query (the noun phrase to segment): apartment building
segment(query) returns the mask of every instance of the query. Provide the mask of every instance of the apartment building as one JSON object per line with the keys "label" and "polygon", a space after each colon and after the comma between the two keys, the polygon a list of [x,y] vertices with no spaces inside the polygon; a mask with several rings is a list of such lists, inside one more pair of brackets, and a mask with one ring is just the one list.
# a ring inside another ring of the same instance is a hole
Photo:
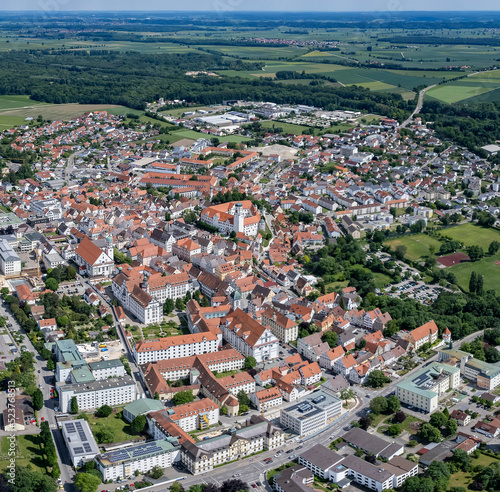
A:
{"label": "apartment building", "polygon": [[335,417],[341,414],[342,408],[342,401],[327,390],[320,390],[314,392],[296,404],[281,410],[280,419],[280,423],[283,428],[287,428],[299,435],[308,435],[323,427]]}
{"label": "apartment building", "polygon": [[213,438],[194,443],[184,442],[181,455],[182,461],[191,473],[195,475],[209,471],[215,467],[267,449],[274,449],[285,444],[285,433],[278,427],[272,424],[262,417],[258,416],[252,416],[247,426],[235,431],[231,431]]}
{"label": "apartment building", "polygon": [[54,199],[47,199],[45,200],[31,200],[29,203],[30,210],[39,216],[43,217],[47,217],[50,221],[54,220],[58,220],[62,218],[62,211],[61,204],[58,200]]}
{"label": "apartment building", "polygon": [[162,414],[180,427],[183,431],[188,432],[206,429],[213,425],[217,424],[219,420],[219,406],[207,397],[197,401],[155,412],[150,413],[151,418],[157,418],[159,414]]}
{"label": "apartment building", "polygon": [[68,384],[60,382],[56,382],[56,388],[59,394],[61,412],[68,413],[70,409],[71,398],[76,397],[80,411],[92,410],[100,407],[104,405],[114,406],[128,403],[135,400],[137,390],[135,382],[133,378],[128,376],[84,383],[80,383]]}
{"label": "apartment building", "polygon": [[170,438],[162,440],[153,441],[101,454],[95,457],[96,468],[102,473],[104,481],[110,480],[114,481],[126,478],[134,478],[136,471],[143,475],[157,466],[163,469],[170,467],[175,461],[180,461],[181,449],[177,439]]}
{"label": "apartment building", "polygon": [[257,409],[257,410],[261,412],[269,410],[271,408],[279,406],[283,403],[283,397],[281,393],[278,388],[274,387],[275,388],[264,389],[260,391],[255,392],[250,395],[250,399]]}
{"label": "apartment building", "polygon": [[271,307],[267,307],[261,314],[261,322],[263,326],[268,326],[273,334],[280,340],[285,343],[290,343],[298,338],[298,323]]}
{"label": "apartment building", "polygon": [[220,329],[225,340],[239,352],[246,357],[253,356],[259,363],[263,361],[278,358],[279,354],[279,340],[270,330],[259,323],[241,309],[237,309],[229,313],[226,317],[221,319]]}
{"label": "apartment building", "polygon": [[89,363],[89,368],[95,380],[100,380],[119,377],[124,377],[126,373],[125,368],[121,360],[117,359],[110,360],[105,360]]}
{"label": "apartment building", "polygon": [[4,239],[0,239],[0,271],[2,275],[7,276],[13,276],[20,275],[21,271],[21,260],[17,253],[13,249],[9,242]]}
{"label": "apartment building", "polygon": [[218,337],[210,332],[205,333],[197,333],[185,335],[180,335],[171,337],[152,340],[144,340],[136,344],[134,348],[134,358],[137,364],[144,364],[148,362],[154,362],[167,359],[173,359],[195,355],[218,352]]}
{"label": "apartment building", "polygon": [[474,358],[472,354],[451,348],[452,349],[444,349],[439,351],[439,362],[446,362],[446,364],[453,364],[459,368],[461,374],[464,378],[473,382],[480,388],[487,390],[492,390],[500,385],[500,369],[497,365],[488,363]]}
{"label": "apartment building", "polygon": [[260,221],[260,215],[257,211],[257,208],[252,204],[250,200],[246,200],[239,202],[229,202],[209,207],[204,209],[201,214],[201,221],[211,226],[215,227],[221,232],[225,234],[229,234],[234,231],[236,233],[240,232],[248,236],[256,236],[258,232],[258,225]]}
{"label": "apartment building", "polygon": [[192,257],[202,253],[201,246],[189,238],[180,239],[180,240],[173,244],[172,249],[172,253],[182,260],[188,262],[192,262]]}
{"label": "apartment building", "polygon": [[434,321],[432,320],[415,329],[410,332],[408,338],[414,345],[414,350],[418,350],[422,346],[427,343],[433,344],[437,340],[438,334],[438,328]]}
{"label": "apartment building", "polygon": [[304,357],[304,358],[314,362],[318,362],[321,354],[330,350],[329,344],[321,341],[322,333],[316,333],[297,340],[297,349],[298,353]]}
{"label": "apartment building", "polygon": [[408,378],[396,385],[396,395],[402,403],[413,406],[426,412],[431,413],[438,409],[439,399],[445,394],[448,389],[453,389],[459,386],[460,382],[460,369],[447,364],[433,362],[428,366],[423,368]]}

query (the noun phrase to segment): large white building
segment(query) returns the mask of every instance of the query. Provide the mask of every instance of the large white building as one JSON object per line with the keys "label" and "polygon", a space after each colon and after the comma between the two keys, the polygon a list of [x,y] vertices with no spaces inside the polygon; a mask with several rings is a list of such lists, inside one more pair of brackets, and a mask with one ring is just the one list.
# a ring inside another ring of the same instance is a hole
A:
{"label": "large white building", "polygon": [[9,276],[19,275],[21,271],[21,260],[17,253],[13,249],[7,240],[4,239],[0,239],[0,271],[2,275]]}
{"label": "large white building", "polygon": [[439,405],[439,399],[445,395],[447,390],[457,388],[460,383],[460,369],[449,365],[434,362],[418,371],[410,377],[401,382],[396,385],[396,395],[401,402],[425,411],[431,413],[437,410]]}
{"label": "large white building", "polygon": [[305,435],[310,434],[325,426],[333,418],[340,415],[342,410],[342,403],[340,399],[325,390],[320,390],[314,392],[296,404],[281,410],[280,417],[280,423],[282,427],[290,429],[298,435]]}
{"label": "large white building", "polygon": [[175,462],[180,460],[181,449],[177,439],[171,439],[160,440],[143,443],[134,446],[105,453],[95,457],[95,461],[98,470],[102,473],[104,481],[110,480],[114,481],[126,478],[133,478],[137,470],[140,474],[144,474],[156,467],[164,469],[171,466]]}
{"label": "large white building", "polygon": [[267,328],[262,325],[245,312],[238,308],[230,313],[225,317],[221,319],[220,327],[224,338],[228,343],[246,357],[251,356],[255,358],[258,363],[268,360],[271,360],[279,357],[279,341],[269,328]]}
{"label": "large white building", "polygon": [[75,254],[75,261],[79,267],[79,273],[88,275],[90,277],[109,277],[112,273],[114,269],[114,262],[113,245],[112,241],[106,241],[106,245],[104,249],[102,249],[86,236],[85,236],[76,249]]}
{"label": "large white building", "polygon": [[70,410],[71,399],[75,396],[80,411],[92,410],[100,407],[104,405],[114,406],[128,403],[136,399],[137,388],[134,379],[128,375],[123,377],[83,383],[76,383],[68,384],[60,382],[56,383],[56,388],[59,394],[61,412],[68,413]]}
{"label": "large white building", "polygon": [[166,299],[171,299],[184,298],[187,293],[191,291],[192,284],[188,275],[184,272],[172,275],[164,276],[160,273],[155,273],[147,272],[148,268],[141,266],[122,271],[112,280],[112,292],[124,309],[128,310],[133,314],[143,323],[148,324],[161,322],[163,317],[162,306]]}
{"label": "large white building", "polygon": [[272,424],[262,417],[258,416],[252,416],[247,426],[235,431],[206,440],[194,443],[186,441],[183,444],[181,457],[183,462],[191,473],[195,475],[212,470],[216,466],[229,462],[235,461],[266,449],[274,449],[285,444],[285,434],[282,429]]}
{"label": "large white building", "polygon": [[215,227],[221,232],[225,234],[229,234],[234,231],[236,233],[240,232],[248,236],[256,236],[258,232],[258,228],[260,220],[260,215],[255,207],[250,200],[246,200],[239,202],[229,202],[209,207],[204,209],[201,214],[201,221],[211,226]]}
{"label": "large white building", "polygon": [[83,419],[77,419],[79,420],[63,421],[61,424],[61,428],[64,441],[69,452],[69,454],[72,464],[75,468],[81,466],[84,462],[92,460],[95,456],[99,454],[99,449],[97,445],[88,423]]}
{"label": "large white building", "polygon": [[113,359],[111,360],[105,360],[89,363],[89,368],[92,374],[96,380],[101,380],[110,378],[123,377],[126,373],[124,365],[121,360],[117,359]]}
{"label": "large white building", "polygon": [[31,200],[29,205],[31,211],[42,217],[47,217],[50,221],[57,220],[62,218],[62,210],[61,205],[59,201],[55,199],[48,199],[46,200]]}
{"label": "large white building", "polygon": [[219,341],[217,336],[210,332],[204,333],[198,333],[168,337],[152,340],[144,340],[136,344],[134,348],[134,358],[138,364],[144,364],[148,362],[154,362],[167,359],[174,359],[218,351]]}

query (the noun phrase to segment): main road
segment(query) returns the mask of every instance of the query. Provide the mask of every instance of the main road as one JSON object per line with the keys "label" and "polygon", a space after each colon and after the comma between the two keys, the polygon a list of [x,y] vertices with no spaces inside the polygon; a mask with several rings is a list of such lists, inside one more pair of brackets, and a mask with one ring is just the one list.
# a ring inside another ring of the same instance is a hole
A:
{"label": "main road", "polygon": [[428,90],[436,86],[438,84],[434,84],[427,87],[421,90],[419,93],[417,105],[415,109],[412,113],[407,120],[404,121],[401,125],[402,128],[406,127],[413,119],[414,115],[419,113],[423,105],[423,102],[425,94]]}

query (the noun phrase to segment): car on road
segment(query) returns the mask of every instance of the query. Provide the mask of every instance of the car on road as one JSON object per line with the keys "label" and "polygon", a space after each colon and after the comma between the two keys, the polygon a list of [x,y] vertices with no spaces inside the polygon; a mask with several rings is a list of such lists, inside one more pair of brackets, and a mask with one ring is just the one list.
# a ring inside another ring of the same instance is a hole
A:
{"label": "car on road", "polygon": [[269,464],[273,463],[273,460],[271,459],[267,462]]}
{"label": "car on road", "polygon": [[292,460],[298,457],[297,456],[297,455],[294,454],[290,456],[291,461]]}
{"label": "car on road", "polygon": [[257,488],[257,486],[254,482],[252,485],[253,488]]}
{"label": "car on road", "polygon": [[241,476],[241,473],[235,473],[237,474],[233,474],[233,478],[236,477],[237,477]]}
{"label": "car on road", "polygon": [[262,486],[262,483],[259,481],[256,482],[257,486]]}
{"label": "car on road", "polygon": [[302,444],[301,446],[299,446],[295,449],[298,450],[303,448]]}
{"label": "car on road", "polygon": [[291,449],[285,452],[288,454],[289,454],[293,452],[293,450]]}

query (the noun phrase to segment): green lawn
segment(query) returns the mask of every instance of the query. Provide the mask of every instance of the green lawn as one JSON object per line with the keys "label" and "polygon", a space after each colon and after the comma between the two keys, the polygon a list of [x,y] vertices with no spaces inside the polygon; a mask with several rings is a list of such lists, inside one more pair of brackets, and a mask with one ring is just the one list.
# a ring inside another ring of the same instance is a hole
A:
{"label": "green lawn", "polygon": [[[204,133],[198,132],[191,130],[182,130],[182,129],[178,131],[172,132],[172,136],[177,136],[181,138],[187,138],[195,140],[199,138],[212,138],[212,136]],[[238,143],[245,142],[250,138],[239,135],[227,135],[229,136],[224,136],[216,137],[222,142],[234,142]]]}
{"label": "green lawn", "polygon": [[348,286],[348,282],[347,280],[345,281],[339,281],[331,283],[325,284],[325,290],[326,294],[328,294],[334,292],[338,292],[339,290]]}
{"label": "green lawn", "polygon": [[413,234],[415,235],[405,236],[387,240],[384,244],[389,245],[394,251],[398,245],[406,245],[407,251],[405,256],[409,259],[414,261],[421,258],[425,258],[429,256],[429,246],[434,246],[436,251],[438,251],[441,243],[436,239],[425,234]]}
{"label": "green lawn", "polygon": [[[46,473],[46,469],[41,449],[38,443],[38,434],[34,435],[20,435],[16,437],[17,447],[17,451],[15,456],[17,465],[26,466],[29,464],[36,470]],[[9,456],[10,438],[2,437],[0,446],[1,450],[0,465],[0,471],[5,470],[9,464]]]}
{"label": "green lawn", "polygon": [[455,227],[451,227],[440,232],[441,235],[456,240],[461,241],[466,246],[479,245],[483,247],[483,250],[487,251],[489,245],[493,240],[500,241],[500,232],[492,228],[485,228],[471,223],[467,223]]}
{"label": "green lawn", "polygon": [[105,427],[114,431],[114,442],[124,442],[140,435],[133,431],[129,423],[121,418],[121,414],[122,408],[118,408],[118,414],[114,413],[105,418],[99,418],[89,415],[89,424],[95,436],[100,427]]}
{"label": "green lawn", "polygon": [[263,128],[282,128],[284,133],[287,133],[297,135],[301,135],[305,129],[306,131],[311,127],[300,125],[292,124],[284,122],[267,120],[268,121],[262,121],[261,124]]}
{"label": "green lawn", "polygon": [[392,283],[392,278],[382,273],[377,272],[373,273],[373,274],[375,285],[378,288],[383,288]]}
{"label": "green lawn", "polygon": [[43,104],[45,104],[41,102],[32,100],[26,95],[0,95],[0,110],[13,109],[28,106],[33,106]]}
{"label": "green lawn", "polygon": [[228,370],[230,371],[221,372],[216,374],[216,378],[218,379],[229,376],[235,375],[241,372],[238,370]]}
{"label": "green lawn", "polygon": [[[449,490],[453,487],[463,487],[467,490],[469,485],[473,482],[473,475],[469,472],[459,472],[451,475],[449,484],[447,489]],[[472,467],[479,465],[484,466],[488,466],[494,462],[498,462],[498,458],[491,457],[481,453],[477,459],[472,459]]]}
{"label": "green lawn", "polygon": [[468,291],[469,282],[471,273],[474,271],[478,274],[484,276],[484,290],[497,290],[497,295],[500,291],[500,285],[499,281],[500,275],[500,265],[496,265],[495,262],[500,261],[500,251],[495,256],[486,256],[475,262],[466,262],[455,265],[449,268],[451,271],[457,278],[458,283],[464,290]]}

